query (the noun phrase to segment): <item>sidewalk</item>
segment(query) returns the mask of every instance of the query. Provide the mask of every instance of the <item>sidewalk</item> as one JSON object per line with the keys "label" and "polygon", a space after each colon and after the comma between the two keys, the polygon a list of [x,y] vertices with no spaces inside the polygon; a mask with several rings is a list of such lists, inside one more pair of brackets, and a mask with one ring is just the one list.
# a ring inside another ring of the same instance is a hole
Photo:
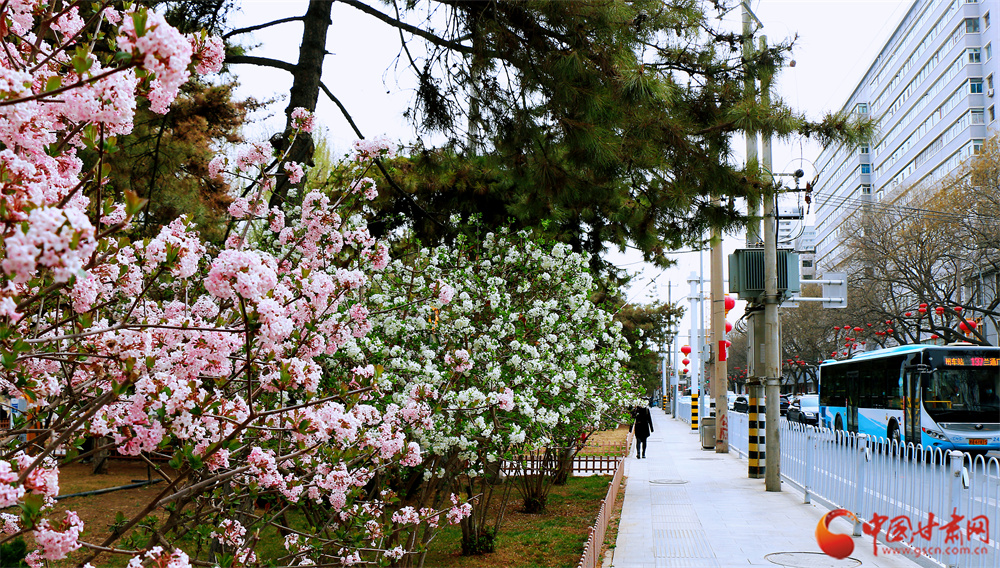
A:
{"label": "sidewalk", "polygon": [[[812,504],[803,504],[802,494],[790,487],[780,492],[765,492],[763,479],[748,479],[747,462],[731,454],[718,454],[711,450],[702,450],[697,432],[654,407],[651,411],[655,430],[649,439],[646,459],[636,459],[634,451],[627,457],[625,497],[616,545],[609,563],[614,568],[735,568],[760,567],[844,568],[855,566],[890,568],[917,568],[917,563],[900,556],[874,555],[870,537],[854,538],[855,548],[848,558],[838,560],[823,553],[816,542],[815,528],[828,509]],[[832,532],[851,533],[851,523],[837,518],[831,526]]]}

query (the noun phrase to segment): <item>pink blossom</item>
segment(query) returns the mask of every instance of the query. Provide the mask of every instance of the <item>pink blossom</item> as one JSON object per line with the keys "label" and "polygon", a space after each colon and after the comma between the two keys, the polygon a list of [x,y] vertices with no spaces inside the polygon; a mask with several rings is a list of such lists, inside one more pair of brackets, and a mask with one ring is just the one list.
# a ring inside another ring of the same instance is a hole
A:
{"label": "pink blossom", "polygon": [[222,179],[221,175],[223,170],[227,163],[226,157],[220,155],[213,158],[208,165],[209,174],[210,178],[218,180]]}
{"label": "pink blossom", "polygon": [[276,207],[271,209],[269,216],[269,228],[275,232],[282,232],[285,224],[285,216],[283,211],[280,208]]}
{"label": "pink blossom", "polygon": [[102,14],[109,23],[113,25],[118,25],[122,21],[122,17],[119,11],[111,7],[106,7],[102,12]]}
{"label": "pink blossom", "polygon": [[388,264],[390,260],[388,246],[384,243],[380,242],[375,245],[374,250],[369,254],[372,261],[372,268],[375,270],[383,270]]}
{"label": "pink blossom", "polygon": [[109,213],[101,217],[101,223],[110,226],[126,222],[127,216],[127,212],[124,204],[119,203],[114,205]]}
{"label": "pink blossom", "polygon": [[471,515],[472,511],[472,507],[470,503],[465,503],[460,506],[455,506],[451,508],[447,514],[447,519],[450,524],[458,524],[463,519]]}
{"label": "pink blossom", "polygon": [[420,521],[420,514],[412,507],[408,506],[400,509],[392,515],[392,520],[394,523],[405,524],[418,524]]}
{"label": "pink blossom", "polygon": [[301,130],[306,133],[310,133],[313,131],[315,119],[314,115],[306,109],[301,107],[297,107],[293,111],[291,116],[293,121],[293,126]]}
{"label": "pink blossom", "polygon": [[84,22],[80,16],[78,7],[73,6],[64,12],[49,25],[54,30],[61,32],[63,41],[67,41],[74,37],[84,26]]}
{"label": "pink blossom", "polygon": [[453,298],[455,294],[455,289],[439,280],[437,280],[438,292],[438,298],[441,303],[446,304],[450,303]]}
{"label": "pink blossom", "polygon": [[37,274],[37,265],[52,269],[54,282],[65,282],[80,272],[96,246],[93,240],[94,230],[85,214],[75,209],[59,209],[52,207],[38,207],[29,212],[27,233],[20,225],[5,241],[7,255],[0,264],[16,283],[24,283]]}
{"label": "pink blossom", "polygon": [[17,305],[11,297],[5,296],[0,302],[0,316],[9,317],[11,321],[16,322],[22,317],[22,314],[16,310]]}
{"label": "pink blossom", "polygon": [[354,146],[357,161],[371,159],[380,157],[392,159],[395,155],[395,146],[388,137],[383,135],[372,139],[363,139],[355,141]]}
{"label": "pink blossom", "polygon": [[35,541],[42,547],[42,557],[48,560],[62,560],[68,553],[81,548],[78,539],[84,528],[83,523],[75,512],[69,510],[60,531],[51,529],[48,521],[44,520],[34,532]]}
{"label": "pink blossom", "polygon": [[352,191],[355,193],[364,193],[364,195],[368,200],[372,200],[377,197],[378,193],[375,181],[372,178],[366,177],[356,181],[352,185]]}
{"label": "pink blossom", "polygon": [[406,454],[401,461],[401,465],[411,467],[419,465],[422,461],[420,448],[418,444],[414,442],[410,442],[407,446]]}
{"label": "pink blossom", "polygon": [[228,209],[229,214],[235,219],[241,219],[247,216],[250,206],[246,197],[238,197],[232,201]]}
{"label": "pink blossom", "polygon": [[304,174],[302,166],[295,162],[284,162],[284,168],[288,175],[289,181],[294,184],[299,183],[302,179]]}
{"label": "pink blossom", "polygon": [[236,163],[236,167],[239,172],[248,172],[252,167],[266,164],[273,154],[273,149],[268,142],[260,142],[249,144],[242,147],[237,154]]}
{"label": "pink blossom", "polygon": [[504,392],[498,395],[497,399],[498,401],[498,405],[501,410],[509,411],[515,409],[514,399],[514,395],[513,391],[509,388],[505,387]]}
{"label": "pink blossom", "polygon": [[472,368],[472,363],[470,360],[470,356],[467,350],[456,350],[453,355],[450,353],[445,355],[445,362],[454,367],[455,372],[462,373]]}
{"label": "pink blossom", "polygon": [[246,529],[238,520],[230,519],[224,519],[219,524],[216,530],[212,532],[210,536],[219,540],[226,545],[237,547],[242,546],[246,533]]}
{"label": "pink blossom", "polygon": [[198,63],[194,71],[201,75],[214,73],[218,73],[222,68],[225,57],[225,46],[223,40],[216,36],[208,36],[204,38],[200,35],[193,34],[188,36],[189,42],[191,43],[193,52],[193,59]]}
{"label": "pink blossom", "polygon": [[277,276],[274,258],[262,253],[234,250],[224,250],[214,260],[205,283],[206,289],[217,298],[226,299],[233,298],[235,294],[247,299],[258,300],[277,286]]}
{"label": "pink blossom", "polygon": [[9,535],[14,534],[20,530],[20,521],[18,516],[6,513],[0,513],[0,533]]}
{"label": "pink blossom", "polygon": [[152,106],[155,112],[165,112],[181,85],[186,82],[189,76],[188,66],[191,60],[192,48],[190,43],[175,29],[167,24],[163,16],[149,9],[145,14],[145,30],[135,30],[135,16],[124,18],[118,41],[119,49],[132,53],[139,58],[144,68],[155,75],[156,79],[151,90],[157,94]]}

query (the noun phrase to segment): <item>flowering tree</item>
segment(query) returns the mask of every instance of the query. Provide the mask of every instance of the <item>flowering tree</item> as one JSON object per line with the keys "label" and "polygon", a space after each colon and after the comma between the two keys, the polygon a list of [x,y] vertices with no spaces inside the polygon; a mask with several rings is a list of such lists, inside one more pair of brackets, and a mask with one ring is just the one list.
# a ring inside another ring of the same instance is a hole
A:
{"label": "flowering tree", "polygon": [[[28,411],[16,417],[0,450],[0,508],[20,507],[20,517],[4,513],[1,544],[26,534],[35,545],[27,560],[35,566],[78,552],[81,565],[103,554],[127,555],[131,565],[190,566],[192,557],[225,566],[256,564],[255,544],[268,526],[283,534],[288,553],[279,564],[392,561],[409,552],[401,546],[386,546],[393,531],[446,517],[456,523],[469,512],[456,498],[439,509],[416,512],[395,503],[394,492],[370,482],[387,464],[416,466],[423,458],[416,442],[430,409],[419,392],[401,393],[392,409],[373,405],[378,386],[367,366],[356,364],[357,342],[371,330],[370,276],[388,265],[387,246],[369,237],[358,204],[375,190],[361,182],[333,197],[310,192],[290,216],[265,204],[277,176],[300,177],[300,166],[287,163],[280,172],[267,167],[275,157],[267,144],[249,146],[230,161],[214,160],[213,175],[228,175],[253,189],[230,208],[235,228],[222,251],[209,251],[184,216],[163,227],[157,236],[135,242],[119,236],[142,210],[143,201],[129,194],[120,203],[104,191],[104,161],[85,172],[77,151],[113,152],[115,136],[130,132],[136,97],[147,97],[154,112],[165,112],[191,71],[214,72],[221,64],[221,44],[217,39],[179,34],[156,13],[140,10],[122,13],[108,7],[15,0],[0,4],[5,49],[0,54],[0,215],[4,223],[0,253],[0,390],[28,401]],[[113,448],[125,455],[163,454],[171,458],[164,486],[153,499],[96,542],[81,541],[83,522],[72,510],[59,519],[53,512],[61,465],[86,456],[79,451],[87,435],[103,441],[91,453]],[[101,59],[88,49],[99,35],[110,39],[118,52]],[[359,145],[359,162],[387,152],[384,146]],[[311,129],[311,117],[301,112],[295,117],[299,131]]]}
{"label": "flowering tree", "polygon": [[[425,454],[413,499],[432,509],[454,490],[476,501],[472,515],[462,521],[465,553],[491,552],[511,485],[505,483],[494,496],[500,464],[530,452],[571,448],[581,435],[624,417],[624,408],[639,396],[622,365],[627,356],[627,344],[612,314],[589,300],[596,289],[584,256],[573,253],[562,243],[543,249],[526,231],[512,235],[501,232],[477,238],[460,238],[452,245],[414,251],[408,257],[395,259],[385,271],[373,277],[374,299],[388,310],[371,317],[376,331],[362,340],[373,364],[366,372],[375,376],[380,391],[396,393],[392,406],[400,404],[408,397],[418,399],[435,409],[417,438]],[[547,484],[540,485],[540,493],[524,493],[526,507],[543,508]],[[490,505],[500,500],[499,514],[491,517]],[[422,540],[428,541],[433,531],[427,531]]]}

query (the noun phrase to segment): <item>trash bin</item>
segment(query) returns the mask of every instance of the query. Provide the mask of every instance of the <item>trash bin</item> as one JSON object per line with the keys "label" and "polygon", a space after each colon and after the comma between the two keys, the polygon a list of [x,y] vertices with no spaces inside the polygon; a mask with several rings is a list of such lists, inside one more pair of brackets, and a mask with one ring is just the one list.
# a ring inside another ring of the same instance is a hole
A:
{"label": "trash bin", "polygon": [[701,419],[701,442],[704,449],[714,449],[716,444],[716,419],[713,417],[706,417]]}

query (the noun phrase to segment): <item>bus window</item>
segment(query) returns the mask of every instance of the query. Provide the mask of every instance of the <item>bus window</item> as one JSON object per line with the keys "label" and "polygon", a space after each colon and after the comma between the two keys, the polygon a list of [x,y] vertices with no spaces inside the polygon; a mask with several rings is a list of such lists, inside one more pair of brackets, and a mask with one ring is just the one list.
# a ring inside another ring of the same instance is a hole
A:
{"label": "bus window", "polygon": [[941,422],[996,422],[999,406],[995,399],[995,391],[997,383],[997,370],[984,367],[937,368],[925,378],[923,393],[924,406],[935,420]]}

